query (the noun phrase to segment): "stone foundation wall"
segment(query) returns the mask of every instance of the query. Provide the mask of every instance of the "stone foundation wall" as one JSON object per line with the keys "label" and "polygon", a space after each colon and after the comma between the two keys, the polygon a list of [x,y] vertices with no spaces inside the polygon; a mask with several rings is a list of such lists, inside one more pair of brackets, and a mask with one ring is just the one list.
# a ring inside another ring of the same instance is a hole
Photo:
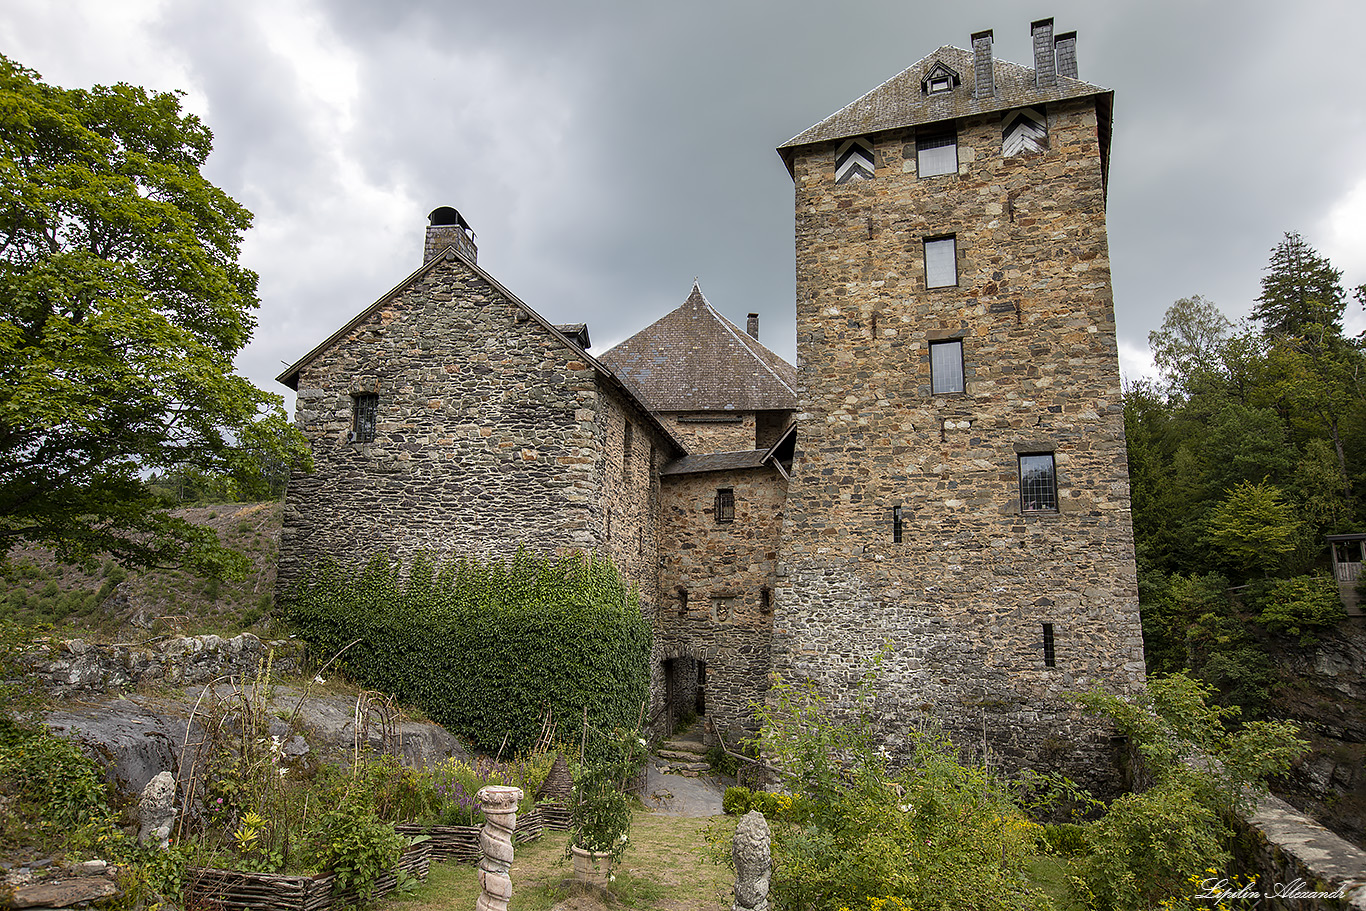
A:
{"label": "stone foundation wall", "polygon": [[[1090,743],[1103,743],[1105,733],[1059,703],[1063,693],[1097,686],[1127,694],[1143,687],[1144,673],[1095,99],[1049,104],[1047,151],[1004,159],[999,113],[958,120],[958,172],[917,178],[915,135],[910,129],[876,136],[874,179],[834,184],[836,143],[810,147],[795,158],[800,430],[783,532],[773,647],[775,668],[790,679],[812,679],[828,693],[843,693],[887,646],[877,689],[887,743],[896,745],[916,711],[932,715],[963,744],[983,741],[982,712],[989,746],[1020,765],[1067,757],[1068,772],[1085,775]],[[1057,509],[1030,511],[1021,502],[1019,455],[1051,452],[1056,464]],[[929,345],[961,340],[965,392],[932,393]],[[927,289],[923,242],[949,234],[955,238],[957,285]],[[1052,627],[1054,662],[1045,661],[1045,623]],[[902,511],[901,541],[893,540],[895,507]],[[1051,749],[1062,738],[1076,742],[1076,751]]]}

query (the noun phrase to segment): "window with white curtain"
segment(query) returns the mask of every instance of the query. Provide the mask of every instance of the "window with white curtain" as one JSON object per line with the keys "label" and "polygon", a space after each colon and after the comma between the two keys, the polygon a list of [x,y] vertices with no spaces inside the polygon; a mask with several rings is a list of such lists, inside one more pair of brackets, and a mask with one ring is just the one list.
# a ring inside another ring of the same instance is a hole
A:
{"label": "window with white curtain", "polygon": [[931,389],[933,394],[961,393],[965,391],[962,341],[957,339],[930,343],[931,379]]}
{"label": "window with white curtain", "polygon": [[926,287],[931,288],[955,286],[958,282],[956,264],[956,241],[953,236],[929,239],[924,240],[924,255],[926,271]]}
{"label": "window with white curtain", "polygon": [[917,176],[921,178],[956,173],[958,169],[956,133],[935,133],[924,137],[918,136],[916,141],[917,159]]}

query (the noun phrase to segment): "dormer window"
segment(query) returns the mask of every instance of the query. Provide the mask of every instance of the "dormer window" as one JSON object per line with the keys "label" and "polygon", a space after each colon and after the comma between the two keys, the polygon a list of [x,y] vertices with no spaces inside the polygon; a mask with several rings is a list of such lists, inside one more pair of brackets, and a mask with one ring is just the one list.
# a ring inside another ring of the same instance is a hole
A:
{"label": "dormer window", "polygon": [[961,78],[958,73],[941,62],[936,62],[926,74],[922,82],[922,92],[926,95],[934,95],[950,93],[954,88],[961,84]]}

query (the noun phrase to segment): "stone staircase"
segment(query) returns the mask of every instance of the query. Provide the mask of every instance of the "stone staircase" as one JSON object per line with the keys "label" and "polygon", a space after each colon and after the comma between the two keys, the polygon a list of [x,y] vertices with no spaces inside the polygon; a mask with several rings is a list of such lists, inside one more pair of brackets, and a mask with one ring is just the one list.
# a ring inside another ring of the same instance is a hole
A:
{"label": "stone staircase", "polygon": [[655,751],[656,763],[660,772],[667,774],[676,774],[692,778],[711,771],[711,767],[706,760],[707,747],[703,744],[703,719],[698,719],[691,727],[686,730],[675,733],[672,738],[662,742]]}

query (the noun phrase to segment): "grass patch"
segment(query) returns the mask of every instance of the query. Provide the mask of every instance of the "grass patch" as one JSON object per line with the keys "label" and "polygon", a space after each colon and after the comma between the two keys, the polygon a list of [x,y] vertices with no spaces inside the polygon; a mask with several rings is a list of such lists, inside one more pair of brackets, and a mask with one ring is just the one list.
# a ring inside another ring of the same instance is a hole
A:
{"label": "grass patch", "polygon": [[[511,873],[514,895],[511,905],[517,911],[548,911],[559,906],[577,911],[610,908],[668,911],[730,911],[732,872],[705,859],[705,831],[713,819],[677,817],[637,809],[634,815],[630,845],[615,873],[616,878],[606,896],[572,882],[572,868],[564,856],[567,840],[566,832],[548,832],[538,841],[517,847]],[[431,876],[413,895],[383,904],[390,911],[447,911],[451,908],[472,908],[478,896],[477,870],[473,865],[433,864]]]}

